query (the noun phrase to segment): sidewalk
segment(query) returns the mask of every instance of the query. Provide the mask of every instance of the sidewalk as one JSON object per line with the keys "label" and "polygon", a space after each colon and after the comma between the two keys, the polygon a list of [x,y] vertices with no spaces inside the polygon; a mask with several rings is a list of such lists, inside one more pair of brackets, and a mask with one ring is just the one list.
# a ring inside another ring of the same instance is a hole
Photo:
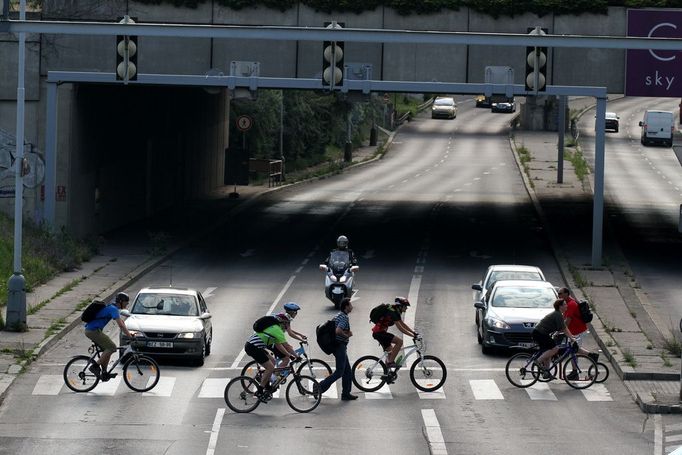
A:
{"label": "sidewalk", "polygon": [[[648,413],[680,413],[680,379],[681,363],[679,357],[674,357],[663,348],[663,340],[674,336],[648,303],[645,291],[639,287],[622,252],[605,225],[602,257],[608,258],[608,266],[600,269],[591,268],[592,237],[593,183],[591,174],[585,184],[577,179],[571,162],[564,160],[563,183],[557,183],[557,147],[558,137],[556,132],[512,131],[511,148],[525,147],[531,154],[527,174],[522,172],[525,184],[549,237],[565,282],[578,299],[590,300],[596,316],[591,324],[591,332],[595,337],[600,348],[610,361],[612,371],[620,376],[642,410]],[[582,98],[570,101],[570,109],[580,111],[594,104],[593,98]],[[519,167],[524,170],[515,153]]]}
{"label": "sidewalk", "polygon": [[[148,232],[161,232],[154,222],[137,223],[134,229],[124,229],[109,235],[100,246],[99,254],[73,272],[63,273],[26,295],[29,330],[25,332],[0,331],[0,403],[14,380],[27,364],[47,350],[72,329],[82,323],[80,317],[82,309],[96,297],[109,303],[120,290],[127,289],[138,279],[196,238],[200,237],[223,223],[224,219],[216,220],[199,233],[187,220],[194,220],[203,212],[215,210],[216,206],[222,207],[226,217],[244,209],[262,194],[288,187],[285,181],[284,185],[269,188],[263,185],[237,186],[238,198],[227,197],[235,190],[233,186],[222,187],[205,200],[195,201],[186,209],[192,211],[192,215],[163,218],[163,232],[169,234],[169,239],[160,247],[150,240]],[[376,147],[359,147],[353,151],[353,164],[345,169],[378,159]],[[392,133],[385,142],[387,148],[393,137]],[[177,224],[169,226],[169,220],[176,220]],[[3,318],[6,314],[6,308],[1,308]],[[31,312],[36,306],[40,309]]]}

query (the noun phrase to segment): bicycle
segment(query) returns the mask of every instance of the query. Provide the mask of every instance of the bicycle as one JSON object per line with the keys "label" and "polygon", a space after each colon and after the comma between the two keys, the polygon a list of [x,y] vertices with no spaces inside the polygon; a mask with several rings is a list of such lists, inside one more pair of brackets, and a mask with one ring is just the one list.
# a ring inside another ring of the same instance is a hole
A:
{"label": "bicycle", "polygon": [[[306,374],[318,380],[318,377],[315,373],[314,369],[322,370],[321,379],[324,379],[332,374],[332,370],[329,364],[322,360],[309,358],[307,351],[309,346],[307,341],[299,342],[300,347],[295,350],[297,355],[305,359],[299,367],[297,373],[300,375],[307,366]],[[241,376],[251,376],[259,382],[263,371],[263,368],[254,359],[245,365],[241,371]],[[279,366],[281,359],[276,359],[275,367]]]}
{"label": "bicycle", "polygon": [[105,382],[118,374],[112,372],[121,362],[124,382],[132,390],[138,392],[147,392],[156,386],[160,378],[160,371],[157,363],[154,359],[136,351],[132,344],[118,347],[119,357],[109,368],[107,372],[109,379],[103,380],[88,369],[93,365],[98,364],[97,360],[101,357],[102,350],[94,343],[88,349],[89,355],[79,355],[72,358],[66,365],[63,372],[64,381],[68,388],[76,392],[88,392],[94,389],[101,380]]}
{"label": "bicycle", "polygon": [[557,356],[553,357],[548,368],[540,368],[536,361],[544,351],[536,345],[534,353],[522,352],[516,354],[509,359],[505,368],[506,377],[512,385],[521,388],[527,388],[538,382],[548,382],[558,377],[563,380],[571,387],[577,389],[586,389],[596,382],[599,368],[596,362],[589,356],[577,353],[579,348],[576,342],[570,343],[565,342],[560,345],[560,350]]}
{"label": "bicycle", "polygon": [[407,360],[412,354],[417,353],[418,359],[410,366],[410,380],[417,389],[427,392],[432,392],[442,387],[447,377],[447,371],[443,362],[438,358],[432,355],[425,355],[426,345],[422,338],[413,338],[414,345],[403,347],[396,359],[396,365],[390,368],[386,366],[389,353],[385,350],[381,358],[370,355],[360,357],[352,366],[353,376],[352,381],[358,389],[367,392],[372,392],[378,390],[386,383],[391,384],[397,380],[398,371],[405,365]]}
{"label": "bicycle", "polygon": [[290,374],[294,378],[287,387],[285,392],[286,400],[290,407],[299,413],[306,413],[315,409],[321,401],[321,394],[318,381],[313,377],[299,374],[300,368],[295,370],[294,365],[302,360],[298,359],[292,361],[288,366],[275,368],[274,372],[276,376],[275,382],[265,387],[261,386],[259,381],[249,375],[239,376],[229,381],[224,392],[224,398],[227,405],[231,410],[237,413],[248,413],[254,410],[262,403],[267,403],[272,399],[272,395],[279,387],[287,382],[287,378]]}

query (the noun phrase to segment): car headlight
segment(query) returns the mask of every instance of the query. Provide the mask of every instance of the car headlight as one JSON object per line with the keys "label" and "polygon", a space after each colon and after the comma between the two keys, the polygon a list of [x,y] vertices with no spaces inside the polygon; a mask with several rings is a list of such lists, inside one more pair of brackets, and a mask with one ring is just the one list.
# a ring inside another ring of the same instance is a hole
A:
{"label": "car headlight", "polygon": [[499,329],[510,329],[510,326],[505,322],[496,318],[488,317],[486,321],[489,327],[491,327]]}
{"label": "car headlight", "polygon": [[[129,331],[133,337],[143,337],[144,335],[144,333],[140,331],[132,330],[129,329]],[[123,332],[121,336],[126,337],[126,336]]]}
{"label": "car headlight", "polygon": [[201,333],[199,332],[182,332],[184,333],[179,333],[177,338],[190,339],[199,338],[201,337]]}

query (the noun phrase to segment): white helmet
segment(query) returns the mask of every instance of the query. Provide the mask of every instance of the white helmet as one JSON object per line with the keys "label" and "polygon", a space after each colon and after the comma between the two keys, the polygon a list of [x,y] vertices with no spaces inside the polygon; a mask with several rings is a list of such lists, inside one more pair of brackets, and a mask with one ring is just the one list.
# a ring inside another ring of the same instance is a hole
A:
{"label": "white helmet", "polygon": [[348,239],[346,236],[342,235],[337,238],[337,247],[340,249],[346,249],[348,246]]}

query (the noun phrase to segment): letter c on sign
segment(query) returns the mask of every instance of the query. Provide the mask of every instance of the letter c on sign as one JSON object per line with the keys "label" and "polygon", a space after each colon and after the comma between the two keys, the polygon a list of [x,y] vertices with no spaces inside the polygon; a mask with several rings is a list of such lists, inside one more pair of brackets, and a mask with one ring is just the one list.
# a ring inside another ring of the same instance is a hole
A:
{"label": "letter c on sign", "polygon": [[[653,27],[650,31],[648,35],[650,39],[654,33],[658,28],[665,27],[670,27],[674,29],[678,28],[673,24],[671,23],[662,23]],[[666,58],[658,56],[654,51],[650,49],[649,51],[652,56],[656,59],[662,61],[670,61],[675,59],[676,57],[675,55]]]}

